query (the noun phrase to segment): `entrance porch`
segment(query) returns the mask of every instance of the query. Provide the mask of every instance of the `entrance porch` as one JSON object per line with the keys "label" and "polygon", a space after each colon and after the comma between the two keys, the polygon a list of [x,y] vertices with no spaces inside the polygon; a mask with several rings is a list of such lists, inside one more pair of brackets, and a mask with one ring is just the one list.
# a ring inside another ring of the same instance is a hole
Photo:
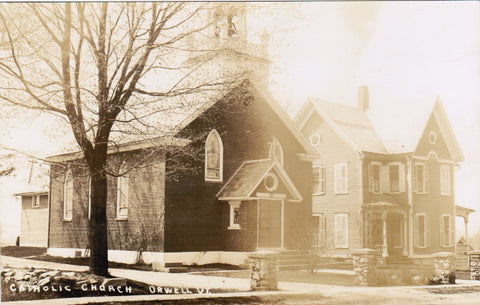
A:
{"label": "entrance porch", "polygon": [[378,202],[364,205],[363,213],[364,225],[364,247],[374,249],[380,253],[382,257],[403,256],[408,256],[408,213],[407,208],[388,202]]}

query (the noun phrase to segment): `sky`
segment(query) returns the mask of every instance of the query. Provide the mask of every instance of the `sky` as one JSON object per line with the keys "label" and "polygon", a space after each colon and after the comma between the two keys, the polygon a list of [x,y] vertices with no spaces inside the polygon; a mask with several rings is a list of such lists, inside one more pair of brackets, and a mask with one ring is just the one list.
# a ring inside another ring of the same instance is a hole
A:
{"label": "sky", "polygon": [[[465,158],[455,173],[455,196],[456,204],[480,210],[480,32],[480,2],[375,2],[353,3],[345,2],[299,3],[300,18],[295,14],[294,26],[286,31],[270,32],[271,38],[270,53],[273,60],[271,93],[294,114],[309,96],[355,106],[358,85],[368,85],[370,96],[369,116],[381,137],[395,132],[395,128],[406,128],[417,123],[413,121],[417,114],[432,106],[438,96],[442,101]],[[474,232],[480,230],[480,212],[470,215],[469,231]],[[463,219],[457,219],[457,225],[463,234]]]}
{"label": "sky", "polygon": [[[293,116],[309,96],[355,106],[358,85],[368,85],[370,94],[370,108],[368,114],[381,136],[393,133],[395,128],[407,128],[414,123],[415,113],[426,110],[439,97],[442,101],[465,158],[460,167],[455,173],[455,199],[457,204],[473,208],[479,211],[471,215],[469,228],[470,232],[480,231],[480,10],[480,3],[472,1],[458,2],[448,1],[430,2],[321,2],[268,4],[267,12],[260,10],[257,18],[249,19],[249,28],[259,33],[266,31],[270,35],[269,54],[271,62],[271,93]],[[56,136],[61,137],[64,129],[59,128],[59,123],[37,114],[33,114],[20,122],[9,121],[9,133],[0,131],[0,143],[11,145],[16,139],[22,145],[16,146],[35,155],[51,155],[67,144],[53,140]],[[463,231],[463,222],[458,218],[457,224]]]}

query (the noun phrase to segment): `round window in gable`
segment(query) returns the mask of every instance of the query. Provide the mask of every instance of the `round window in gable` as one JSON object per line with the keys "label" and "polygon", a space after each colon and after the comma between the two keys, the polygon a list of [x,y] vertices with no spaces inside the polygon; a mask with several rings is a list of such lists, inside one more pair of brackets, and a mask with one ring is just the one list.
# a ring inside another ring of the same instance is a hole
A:
{"label": "round window in gable", "polygon": [[278,187],[278,177],[273,173],[269,173],[264,179],[264,184],[267,190],[271,192],[275,191]]}
{"label": "round window in gable", "polygon": [[430,144],[434,145],[436,143],[437,137],[436,133],[433,131],[431,131],[428,136],[428,140]]}
{"label": "round window in gable", "polygon": [[313,134],[312,134],[309,139],[312,146],[317,147],[322,141],[322,137],[317,133]]}

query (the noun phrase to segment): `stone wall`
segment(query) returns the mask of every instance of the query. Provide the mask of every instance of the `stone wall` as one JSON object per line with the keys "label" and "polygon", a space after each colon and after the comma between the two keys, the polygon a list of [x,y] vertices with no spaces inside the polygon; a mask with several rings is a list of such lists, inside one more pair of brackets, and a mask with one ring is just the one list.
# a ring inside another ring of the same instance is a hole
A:
{"label": "stone wall", "polygon": [[477,251],[473,251],[469,252],[469,265],[471,273],[471,279],[474,280],[480,280],[480,250],[475,250]]}
{"label": "stone wall", "polygon": [[370,249],[360,249],[352,252],[352,259],[354,267],[355,277],[355,281],[357,285],[364,286],[371,286],[376,285],[376,280],[377,258],[377,251]]}
{"label": "stone wall", "polygon": [[451,252],[441,252],[435,254],[434,265],[434,274],[432,280],[431,279],[432,284],[455,284],[455,254]]}
{"label": "stone wall", "polygon": [[265,250],[262,251],[254,252],[249,255],[250,260],[251,272],[251,290],[276,290],[278,287],[279,257],[279,253]]}

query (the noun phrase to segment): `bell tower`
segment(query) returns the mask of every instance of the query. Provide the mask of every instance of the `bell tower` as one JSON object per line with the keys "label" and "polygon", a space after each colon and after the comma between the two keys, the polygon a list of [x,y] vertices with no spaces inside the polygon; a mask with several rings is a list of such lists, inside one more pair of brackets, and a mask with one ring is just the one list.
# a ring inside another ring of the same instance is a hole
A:
{"label": "bell tower", "polygon": [[203,69],[210,77],[218,75],[218,77],[226,79],[231,78],[238,79],[244,77],[250,77],[268,86],[270,69],[270,60],[268,60],[268,42],[269,38],[267,32],[259,33],[251,33],[257,35],[259,42],[253,43],[251,39],[247,23],[249,16],[247,2],[234,2],[224,3],[212,2],[205,17],[208,22],[205,30],[193,36],[191,41],[192,51],[188,62],[205,62]]}

